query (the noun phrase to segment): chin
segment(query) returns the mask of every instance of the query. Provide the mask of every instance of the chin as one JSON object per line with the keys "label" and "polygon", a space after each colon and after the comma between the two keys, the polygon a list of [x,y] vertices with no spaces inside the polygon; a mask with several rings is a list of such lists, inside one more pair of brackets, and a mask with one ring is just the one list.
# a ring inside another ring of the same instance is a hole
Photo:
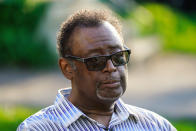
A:
{"label": "chin", "polygon": [[112,103],[119,99],[119,97],[110,97],[112,98],[106,97],[98,96],[99,100],[105,103]]}
{"label": "chin", "polygon": [[121,91],[118,95],[117,93],[114,97],[114,95],[110,96],[102,94],[97,90],[96,94],[98,99],[103,102],[105,103],[109,103],[114,102],[117,100],[123,95],[123,91]]}

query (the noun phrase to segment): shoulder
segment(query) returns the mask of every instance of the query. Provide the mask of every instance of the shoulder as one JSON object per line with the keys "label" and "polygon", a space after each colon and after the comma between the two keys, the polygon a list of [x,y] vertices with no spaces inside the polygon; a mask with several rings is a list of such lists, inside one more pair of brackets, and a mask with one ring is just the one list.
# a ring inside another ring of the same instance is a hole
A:
{"label": "shoulder", "polygon": [[154,112],[148,110],[143,108],[141,108],[134,106],[126,104],[125,103],[126,108],[136,116],[137,120],[139,123],[143,123],[145,124],[150,123],[154,125],[161,130],[173,131],[177,131],[169,121],[163,117]]}
{"label": "shoulder", "polygon": [[17,131],[21,131],[38,130],[45,130],[52,129],[52,130],[56,128],[60,123],[59,119],[56,117],[54,109],[54,108],[53,104],[52,106],[47,107],[39,111],[26,119],[18,126]]}

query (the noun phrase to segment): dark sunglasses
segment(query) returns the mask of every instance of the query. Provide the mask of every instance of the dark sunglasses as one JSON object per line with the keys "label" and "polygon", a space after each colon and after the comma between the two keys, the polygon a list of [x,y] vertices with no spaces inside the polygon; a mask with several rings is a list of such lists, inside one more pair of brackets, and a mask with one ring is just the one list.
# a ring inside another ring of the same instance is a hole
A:
{"label": "dark sunglasses", "polygon": [[74,56],[69,55],[65,55],[65,58],[71,59],[75,60],[80,61],[86,64],[87,69],[90,71],[100,71],[104,69],[106,65],[108,60],[110,59],[115,67],[117,66],[121,66],[126,64],[128,63],[131,52],[130,48],[125,50],[114,53],[110,55],[95,56],[95,57],[82,58]]}

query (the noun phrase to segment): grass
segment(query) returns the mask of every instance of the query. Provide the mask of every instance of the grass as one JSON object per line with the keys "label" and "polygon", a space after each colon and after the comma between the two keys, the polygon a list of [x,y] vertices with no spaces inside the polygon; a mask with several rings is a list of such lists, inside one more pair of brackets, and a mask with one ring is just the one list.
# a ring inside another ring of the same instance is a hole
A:
{"label": "grass", "polygon": [[[0,107],[0,131],[11,131],[16,130],[17,126],[24,120],[29,116],[33,114],[39,110],[41,109],[39,108],[21,107]],[[190,119],[178,119],[180,120],[175,120],[171,121],[173,125],[177,128],[178,131],[196,131],[196,120]]]}

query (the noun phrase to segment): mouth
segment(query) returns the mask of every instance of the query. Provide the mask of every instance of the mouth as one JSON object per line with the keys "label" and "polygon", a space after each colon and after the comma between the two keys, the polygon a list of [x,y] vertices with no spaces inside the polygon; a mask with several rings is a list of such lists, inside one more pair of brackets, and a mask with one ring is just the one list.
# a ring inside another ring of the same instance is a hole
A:
{"label": "mouth", "polygon": [[118,88],[120,85],[120,80],[110,80],[108,81],[104,81],[102,84],[101,88]]}

